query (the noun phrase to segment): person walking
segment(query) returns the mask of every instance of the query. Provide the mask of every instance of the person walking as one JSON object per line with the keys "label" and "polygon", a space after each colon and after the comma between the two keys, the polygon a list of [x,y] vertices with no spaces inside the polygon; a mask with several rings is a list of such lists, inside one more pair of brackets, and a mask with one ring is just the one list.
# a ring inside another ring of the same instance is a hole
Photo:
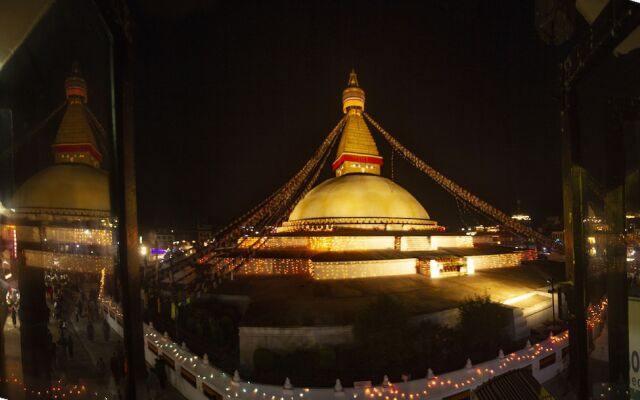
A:
{"label": "person walking", "polygon": [[89,341],[93,341],[95,333],[93,324],[91,320],[89,320],[87,324],[87,336],[89,340]]}
{"label": "person walking", "polygon": [[17,323],[17,314],[16,309],[17,308],[13,307],[11,309],[11,317],[14,329],[16,327]]}
{"label": "person walking", "polygon": [[65,368],[65,367],[67,360],[66,338],[65,337],[61,337],[58,341],[57,345],[60,346],[60,351],[58,352],[57,353],[59,357],[58,364],[61,368]]}
{"label": "person walking", "polygon": [[55,342],[51,341],[50,340],[49,349],[51,360],[51,366],[52,370],[58,369],[57,368],[57,346]]}
{"label": "person walking", "polygon": [[64,320],[65,319],[60,319],[59,323],[59,327],[60,335],[63,339],[65,335],[66,323]]}
{"label": "person walking", "polygon": [[120,377],[124,377],[125,375],[125,360],[124,347],[122,342],[120,341],[118,345],[117,352],[117,356],[119,372]]}
{"label": "person walking", "polygon": [[114,351],[110,360],[110,365],[113,378],[116,385],[119,384],[121,378],[120,373],[121,369],[119,365],[119,359],[115,351]]}
{"label": "person walking", "polygon": [[146,385],[147,387],[148,395],[150,400],[156,400],[158,397],[160,390],[160,383],[158,378],[156,374],[152,372],[147,375]]}
{"label": "person walking", "polygon": [[162,358],[158,357],[157,356],[154,367],[154,371],[155,375],[157,375],[161,388],[163,389],[166,387],[167,377],[164,360]]}
{"label": "person walking", "polygon": [[67,346],[67,350],[70,358],[73,358],[74,348],[74,343],[72,339],[71,334],[67,339],[66,344]]}
{"label": "person walking", "polygon": [[103,336],[105,342],[108,342],[110,338],[110,329],[109,325],[106,320],[103,320],[102,324],[102,328]]}
{"label": "person walking", "polygon": [[109,382],[107,382],[108,378],[107,371],[104,359],[101,357],[99,357],[96,365],[97,375],[97,381],[100,386],[105,385]]}
{"label": "person walking", "polygon": [[97,371],[99,375],[99,376],[103,376],[106,372],[106,366],[103,358],[101,357],[100,356],[97,362]]}

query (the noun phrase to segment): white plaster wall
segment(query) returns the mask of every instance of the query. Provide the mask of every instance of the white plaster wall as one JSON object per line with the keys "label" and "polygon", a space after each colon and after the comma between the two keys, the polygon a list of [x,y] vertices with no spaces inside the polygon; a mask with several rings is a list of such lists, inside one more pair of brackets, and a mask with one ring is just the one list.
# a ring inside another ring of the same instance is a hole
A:
{"label": "white plaster wall", "polygon": [[[144,323],[145,358],[151,366],[155,361],[156,357],[147,344],[151,343],[174,360],[175,370],[167,369],[169,381],[182,395],[191,400],[207,400],[203,393],[203,384],[212,388],[223,398],[232,398],[240,400],[286,399],[315,400],[341,400],[370,397],[360,388],[345,387],[340,390],[331,387],[315,388],[283,387],[275,385],[268,385],[236,379],[213,366],[216,360],[206,360],[191,353],[186,348],[182,348]],[[415,398],[419,395],[421,399],[438,400],[475,388],[491,378],[512,370],[531,366],[532,374],[539,382],[543,383],[553,378],[568,366],[568,357],[562,359],[562,352],[569,344],[567,331],[542,342],[507,355],[503,358],[498,358],[475,365],[429,378],[393,383],[393,388],[374,381],[371,390],[380,393],[380,397]],[[196,377],[196,389],[180,376],[180,367],[184,367]],[[555,363],[541,370],[538,362],[550,355],[555,355]],[[117,321],[105,312],[105,318],[112,327],[118,327]],[[116,308],[108,302],[105,302],[108,308]],[[122,333],[121,327],[115,331]]]}
{"label": "white plaster wall", "polygon": [[293,349],[326,345],[334,345],[351,342],[353,338],[352,330],[352,326],[332,326],[328,327],[239,327],[239,334],[240,361],[242,365],[251,366],[253,362],[253,355],[255,350],[262,348],[285,351]]}

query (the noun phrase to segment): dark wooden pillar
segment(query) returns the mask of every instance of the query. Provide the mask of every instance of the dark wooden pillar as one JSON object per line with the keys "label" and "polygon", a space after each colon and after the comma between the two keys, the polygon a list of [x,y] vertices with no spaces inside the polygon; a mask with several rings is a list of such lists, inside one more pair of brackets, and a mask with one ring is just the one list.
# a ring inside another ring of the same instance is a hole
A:
{"label": "dark wooden pillar", "polygon": [[562,93],[561,128],[562,140],[562,190],[563,196],[565,257],[567,280],[571,282],[569,300],[570,324],[570,358],[571,362],[570,377],[579,398],[589,398],[588,371],[588,343],[586,317],[587,297],[586,299],[587,266],[584,225],[582,220],[585,213],[585,203],[584,194],[585,182],[587,178],[586,173],[580,162],[580,135],[577,112],[577,95],[574,87],[565,81]]}
{"label": "dark wooden pillar", "polygon": [[119,242],[118,251],[118,263],[114,272],[117,281],[116,290],[120,289],[123,318],[125,357],[125,384],[122,390],[127,400],[137,400],[146,399],[146,363],[144,357],[144,346],[142,320],[141,285],[141,275],[139,259],[135,161],[134,86],[135,52],[133,21],[127,3],[122,0],[95,0],[112,35],[112,76],[113,134],[112,139],[113,167],[111,173],[112,210],[118,219],[117,232]]}

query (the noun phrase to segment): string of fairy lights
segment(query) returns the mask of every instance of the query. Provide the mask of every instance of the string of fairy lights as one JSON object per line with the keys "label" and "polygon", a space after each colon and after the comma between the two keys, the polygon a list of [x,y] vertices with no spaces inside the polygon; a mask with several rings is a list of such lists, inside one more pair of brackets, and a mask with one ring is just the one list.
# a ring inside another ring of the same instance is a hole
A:
{"label": "string of fairy lights", "polygon": [[307,258],[287,259],[271,258],[252,258],[246,262],[242,269],[237,272],[241,275],[292,275],[309,274],[310,268],[310,260]]}
{"label": "string of fairy lights", "polygon": [[314,153],[304,166],[287,182],[269,197],[255,207],[220,230],[216,235],[218,242],[234,241],[246,227],[252,227],[256,226],[258,222],[273,214],[286,200],[291,198],[293,194],[299,190],[303,182],[307,181],[312,172],[319,163],[339,133],[345,121],[344,116],[324,140],[320,146]]}
{"label": "string of fairy lights", "polygon": [[[223,229],[223,234],[218,236],[217,245],[231,245],[235,248],[243,247],[249,251],[232,259],[232,262],[227,262],[228,258],[218,257],[212,264],[211,268],[213,272],[215,281],[231,274],[245,264],[247,260],[269,240],[269,236],[264,236],[265,230],[280,223],[291,207],[313,187],[328,156],[329,151],[345,123],[344,116],[334,128],[301,170],[281,188],[263,202],[262,206],[249,212]],[[252,233],[262,235],[258,240],[251,240],[249,235],[241,235],[246,231],[248,226],[252,229]],[[208,262],[216,253],[210,253],[197,260],[201,264]],[[243,244],[247,241],[251,241],[248,246]],[[258,231],[258,225],[262,226]]]}
{"label": "string of fairy lights", "polygon": [[106,400],[115,398],[113,394],[102,390],[98,391],[91,390],[84,384],[75,384],[67,383],[62,379],[55,380],[55,383],[45,388],[38,388],[36,389],[28,387],[26,382],[12,373],[10,376],[3,379],[0,378],[0,382],[8,386],[8,390],[13,393],[22,391],[31,395],[31,398],[35,397],[45,399],[64,399],[75,400],[73,399],[85,400],[91,398]]}
{"label": "string of fairy lights", "polygon": [[588,328],[592,330],[597,327],[603,325],[605,316],[608,305],[608,300],[605,296],[601,301],[594,305],[589,305],[587,309],[587,324]]}
{"label": "string of fairy lights", "polygon": [[25,250],[25,258],[28,265],[36,267],[48,268],[52,268],[63,271],[67,271],[91,273],[99,273],[103,268],[111,269],[114,263],[114,259],[112,256],[55,252],[36,250]]}
{"label": "string of fairy lights", "polygon": [[[504,356],[501,350],[495,365],[490,360],[474,367],[469,359],[464,369],[436,376],[429,370],[424,384],[420,383],[420,390],[414,388],[419,381],[411,381],[406,384],[393,384],[385,377],[381,385],[351,391],[350,397],[354,399],[380,398],[385,400],[428,399],[445,394],[453,394],[472,389],[478,385],[515,367],[530,365],[562,350],[561,362],[564,358],[564,350],[568,345],[569,334],[567,330],[555,335],[550,334],[547,340],[533,345],[528,342],[523,349]],[[168,356],[175,362],[181,362],[180,368],[186,368],[188,373],[203,381],[203,391],[205,383],[211,389],[219,390],[227,398],[241,398],[271,400],[291,400],[295,397],[312,397],[316,391],[327,391],[332,389],[326,388],[294,388],[288,378],[280,389],[273,385],[263,385],[241,380],[237,372],[231,376],[210,365],[206,355],[202,360],[188,352],[185,346],[179,346],[170,340],[166,334],[162,335],[154,330],[151,325],[145,334],[146,348],[153,347],[157,356]],[[606,296],[598,303],[589,307],[587,324],[591,328],[603,324],[608,302]],[[108,299],[103,299],[103,304],[116,318],[122,314],[116,305]],[[337,380],[334,393],[345,393],[341,383]],[[552,363],[559,362],[557,354]],[[279,394],[273,391],[280,390]]]}
{"label": "string of fairy lights", "polygon": [[495,219],[516,233],[535,239],[539,242],[545,244],[551,244],[551,239],[537,232],[529,227],[518,222],[506,214],[487,203],[454,182],[437,171],[404,146],[383,128],[366,113],[363,113],[364,117],[377,129],[392,147],[396,151],[400,154],[418,169],[426,174],[453,195],[481,212]]}
{"label": "string of fairy lights", "polygon": [[[298,193],[297,199],[311,189],[320,172],[318,166],[325,157],[344,125],[345,121],[343,116],[306,164],[290,180],[260,203],[241,216],[224,227],[215,234],[215,245],[195,254],[192,258],[199,264],[206,264],[217,256],[218,249],[227,246],[236,247],[243,244],[247,237],[242,234],[247,230],[255,229],[260,223],[272,218],[277,211],[282,209],[283,204],[290,203],[294,194]],[[214,262],[211,269],[217,273],[225,273],[234,271],[244,260],[237,257],[232,264],[222,265],[220,258]],[[251,248],[264,244],[259,241],[245,247]],[[308,182],[307,186],[300,192],[304,182]],[[313,176],[310,174],[315,170]],[[261,232],[253,231],[257,234]]]}

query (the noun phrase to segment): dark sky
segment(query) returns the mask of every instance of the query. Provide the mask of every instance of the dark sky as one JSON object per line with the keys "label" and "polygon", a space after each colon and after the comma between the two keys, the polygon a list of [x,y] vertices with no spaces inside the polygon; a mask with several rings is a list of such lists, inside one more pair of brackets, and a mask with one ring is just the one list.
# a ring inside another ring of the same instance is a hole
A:
{"label": "dark sky", "polygon": [[[539,219],[561,213],[557,61],[560,52],[540,41],[535,31],[533,2],[497,1],[322,1],[262,2],[191,0],[177,2],[134,1],[138,51],[136,86],[137,158],[139,212],[141,227],[195,224],[196,220],[222,225],[250,208],[290,178],[306,161],[342,115],[340,97],[351,68],[355,68],[367,96],[366,110],[383,126],[428,163],[464,187],[506,212],[514,212],[519,198],[523,209]],[[74,61],[78,61],[89,86],[89,106],[109,131],[109,47],[93,7],[84,0],[58,1],[0,74],[0,106],[12,109],[16,144],[15,183],[19,184],[52,161],[50,148],[61,113],[36,134],[29,133],[63,100],[63,83]],[[454,198],[397,156],[394,169],[396,181],[413,193],[435,219],[448,227],[473,222],[467,215],[462,222]],[[390,178],[390,147],[373,133],[386,162],[382,174]],[[331,177],[328,165],[322,179]],[[2,137],[2,148],[11,148]]]}
{"label": "dark sky", "polygon": [[[545,45],[535,34],[533,2],[493,1],[415,1],[231,2],[185,1],[162,7],[151,1],[139,1],[138,20],[140,50],[137,103],[138,143],[138,181],[141,224],[148,226],[194,222],[198,218],[222,224],[246,210],[277,188],[300,168],[341,116],[340,95],[353,66],[367,95],[366,110],[403,143],[438,170],[487,201],[508,212],[514,211],[519,198],[523,209],[540,218],[561,213],[556,50]],[[461,224],[455,201],[427,177],[396,157],[396,180],[421,201],[433,218],[448,226]],[[380,136],[374,136],[387,159],[383,175],[390,176],[389,148]]]}

